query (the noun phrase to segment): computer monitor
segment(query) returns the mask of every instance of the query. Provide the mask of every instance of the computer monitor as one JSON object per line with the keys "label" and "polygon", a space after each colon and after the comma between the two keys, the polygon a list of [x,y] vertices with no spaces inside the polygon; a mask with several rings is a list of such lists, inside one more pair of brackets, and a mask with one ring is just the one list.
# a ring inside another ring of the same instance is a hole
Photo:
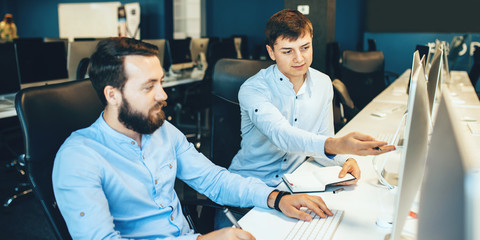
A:
{"label": "computer monitor", "polygon": [[[392,233],[386,236],[389,239],[400,239],[403,228],[407,217],[409,213],[414,199],[418,190],[419,184],[422,180],[425,167],[427,149],[428,145],[428,136],[430,124],[430,120],[428,112],[428,106],[427,89],[424,70],[423,66],[419,66],[414,72],[410,86],[407,111],[407,117],[405,125],[403,149],[401,157],[397,195],[396,195],[394,212]],[[418,59],[418,52],[415,52],[416,56]]]}
{"label": "computer monitor", "polygon": [[443,49],[443,63],[442,79],[441,83],[449,83],[451,79],[449,67],[448,52],[448,48],[445,43]]}
{"label": "computer monitor", "polygon": [[[419,57],[421,58],[425,57],[425,61],[424,65],[425,64],[428,57],[428,55],[430,52],[430,47],[427,45],[416,45],[416,51],[419,51]],[[424,66],[425,68],[425,65]]]}
{"label": "computer monitor", "polygon": [[68,80],[76,80],[83,79],[85,76],[87,68],[89,61],[89,59],[94,52],[99,41],[100,40],[94,40],[90,41],[78,41],[70,42],[68,48]]}
{"label": "computer monitor", "polygon": [[179,70],[193,68],[193,63],[190,51],[190,44],[191,38],[187,38],[185,39],[170,39],[169,42],[169,51],[170,55],[171,65],[170,67],[172,71],[181,71]]}
{"label": "computer monitor", "polygon": [[[416,72],[418,68],[426,66],[425,65],[424,57],[423,56],[421,60],[420,57],[419,52],[420,51],[416,50],[413,55],[412,63],[412,67],[410,72],[409,81],[407,85],[406,93],[409,94],[410,90],[410,85],[415,72]],[[408,102],[407,103],[408,105]]]}
{"label": "computer monitor", "polygon": [[18,75],[17,60],[15,51],[15,47],[13,43],[2,43],[0,46],[0,71],[1,75],[0,80],[0,94],[6,94],[15,93],[20,90],[20,84]]}
{"label": "computer monitor", "polygon": [[428,73],[428,84],[427,84],[429,104],[429,110],[430,116],[433,116],[433,112],[434,104],[436,103],[436,99],[438,99],[438,93],[440,93],[441,87],[441,78],[443,66],[443,51],[441,46],[437,46],[433,57],[431,65],[430,70]]}
{"label": "computer monitor", "polygon": [[58,38],[46,37],[42,39],[44,40],[42,41],[47,42],[64,42],[65,48],[65,52],[67,55],[68,51],[68,48],[69,44],[68,44],[69,42],[67,38]]}
{"label": "computer monitor", "polygon": [[165,44],[166,40],[164,39],[146,39],[142,41],[155,45],[155,46],[159,47],[158,48],[158,55],[157,55],[162,65],[163,66],[164,66]]}
{"label": "computer monitor", "polygon": [[209,38],[193,38],[191,41],[190,49],[192,58],[194,63],[198,66],[201,65],[201,69],[206,68],[206,66],[202,66],[207,63],[206,56],[209,42]]}
{"label": "computer monitor", "polygon": [[20,82],[22,88],[41,85],[44,85],[50,82],[53,83],[62,82],[68,80],[68,76],[66,60],[65,47],[63,42],[17,42],[16,44]]}
{"label": "computer monitor", "polygon": [[418,239],[435,239],[439,240],[456,239],[480,239],[480,183],[480,163],[478,159],[478,137],[473,136],[462,122],[456,108],[453,104],[449,90],[445,88],[442,93],[427,155],[425,176],[421,187],[418,218]]}

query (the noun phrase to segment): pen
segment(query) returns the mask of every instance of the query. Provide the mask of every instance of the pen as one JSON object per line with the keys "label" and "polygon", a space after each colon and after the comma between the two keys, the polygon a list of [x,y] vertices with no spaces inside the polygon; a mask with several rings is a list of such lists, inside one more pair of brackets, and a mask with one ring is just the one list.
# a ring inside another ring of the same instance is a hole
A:
{"label": "pen", "polygon": [[379,147],[374,147],[373,149],[375,150],[382,151],[384,151]]}
{"label": "pen", "polygon": [[344,190],[344,188],[339,188],[335,190],[334,189],[333,194],[334,194],[338,193]]}
{"label": "pen", "polygon": [[242,229],[238,223],[236,219],[233,215],[229,210],[228,208],[224,208],[224,212],[226,216],[235,227],[239,229]]}

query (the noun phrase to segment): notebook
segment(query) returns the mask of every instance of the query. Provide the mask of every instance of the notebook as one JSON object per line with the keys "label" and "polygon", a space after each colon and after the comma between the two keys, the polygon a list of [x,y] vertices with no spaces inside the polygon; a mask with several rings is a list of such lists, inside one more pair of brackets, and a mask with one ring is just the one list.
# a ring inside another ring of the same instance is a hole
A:
{"label": "notebook", "polygon": [[311,167],[308,172],[295,173],[289,174],[285,174],[282,178],[285,183],[289,189],[293,193],[320,192],[324,192],[327,186],[336,184],[357,179],[349,173],[343,178],[339,178],[338,175],[343,167],[337,166],[333,166],[323,167],[319,165],[312,165],[312,169]]}

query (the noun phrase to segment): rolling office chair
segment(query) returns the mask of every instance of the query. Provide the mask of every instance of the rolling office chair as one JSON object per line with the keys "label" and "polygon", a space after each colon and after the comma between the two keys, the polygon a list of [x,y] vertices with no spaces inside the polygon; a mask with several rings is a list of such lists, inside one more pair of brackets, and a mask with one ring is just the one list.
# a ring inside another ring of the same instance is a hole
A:
{"label": "rolling office chair", "polygon": [[255,74],[262,69],[269,66],[274,63],[270,61],[235,59],[222,59],[217,62],[214,70],[212,88],[212,105],[211,109],[212,115],[211,153],[210,158],[212,162],[223,167],[229,167],[231,161],[240,148],[241,137],[240,126],[240,107],[238,101],[238,92],[244,81]]}
{"label": "rolling office chair", "polygon": [[331,43],[327,43],[326,50],[326,72],[325,72],[330,78],[331,79],[335,79],[340,77],[340,67],[341,61],[340,52],[340,46],[338,42],[329,42]]}
{"label": "rolling office chair", "polygon": [[334,124],[335,132],[337,132],[351,120],[359,111],[355,105],[349,94],[348,90],[342,81],[336,78],[332,83],[334,91],[334,97],[333,101],[334,111]]}
{"label": "rolling office chair", "polygon": [[[472,84],[475,90],[477,90],[476,88],[476,85],[478,80],[480,76],[480,47],[476,46],[475,49],[473,57],[473,65],[469,72],[469,77]],[[477,91],[477,97],[479,93]]]}
{"label": "rolling office chair", "polygon": [[[228,168],[233,157],[240,148],[240,143],[241,139],[240,132],[240,109],[238,101],[238,91],[243,82],[263,68],[270,66],[273,62],[269,61],[234,59],[220,59],[214,66],[212,83],[211,128],[211,146],[210,159],[217,165]],[[202,206],[201,216],[197,219],[193,219],[194,224],[197,225],[196,231],[203,233],[209,232],[213,230],[213,226],[215,210],[223,207],[207,199],[192,198],[190,199],[184,199],[182,203],[184,213],[193,212],[197,209],[197,206]],[[232,207],[228,207],[232,212],[243,213],[243,209]],[[188,214],[191,216],[198,216],[195,214]]]}
{"label": "rolling office chair", "polygon": [[375,97],[386,88],[385,77],[385,69],[384,71],[385,62],[383,52],[379,51],[373,51],[363,52],[348,50],[344,50],[343,53],[341,68],[341,80],[346,86],[346,88],[351,90],[350,95],[356,106],[361,110]]}
{"label": "rolling office chair", "polygon": [[367,39],[368,47],[368,51],[377,51],[376,41],[373,39]]}
{"label": "rolling office chair", "polygon": [[57,151],[66,138],[75,130],[89,126],[97,119],[103,110],[103,106],[89,80],[81,80],[45,86],[23,89],[16,95],[15,104],[25,142],[25,163],[29,179],[33,186],[34,194],[40,201],[44,211],[53,229],[55,236],[59,239],[71,239],[63,218],[57,206],[53,191],[52,180],[52,171],[54,159]]}

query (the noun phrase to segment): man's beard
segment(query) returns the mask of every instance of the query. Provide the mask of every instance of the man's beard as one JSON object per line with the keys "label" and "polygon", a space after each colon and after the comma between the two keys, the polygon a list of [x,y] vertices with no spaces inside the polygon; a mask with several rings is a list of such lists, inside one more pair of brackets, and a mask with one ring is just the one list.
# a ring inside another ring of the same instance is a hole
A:
{"label": "man's beard", "polygon": [[147,116],[134,110],[124,97],[119,110],[118,120],[127,128],[141,134],[150,134],[162,126],[166,118],[162,108],[168,104],[165,101],[157,102],[149,111]]}

